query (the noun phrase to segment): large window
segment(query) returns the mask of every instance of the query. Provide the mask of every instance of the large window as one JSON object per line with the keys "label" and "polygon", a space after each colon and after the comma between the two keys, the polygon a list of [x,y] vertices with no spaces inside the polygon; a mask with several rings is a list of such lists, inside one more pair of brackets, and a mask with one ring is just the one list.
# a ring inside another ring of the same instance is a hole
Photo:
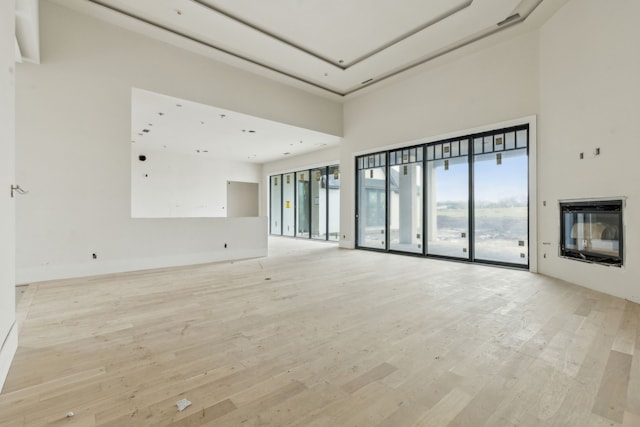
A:
{"label": "large window", "polygon": [[327,171],[325,167],[311,170],[311,213],[311,237],[315,239],[321,239],[325,240],[327,237],[327,193],[326,188],[327,182]]}
{"label": "large window", "polygon": [[290,173],[282,175],[283,185],[282,212],[283,210],[282,221],[282,235],[287,236],[295,236],[295,211],[294,207],[295,199],[295,173]]}
{"label": "large window", "polygon": [[390,152],[388,185],[389,203],[389,249],[403,252],[422,253],[422,227],[423,217],[422,213],[423,203],[422,189],[423,181],[423,147],[414,147],[406,149]]}
{"label": "large window", "polygon": [[463,139],[428,145],[427,150],[427,250],[427,254],[432,255],[469,259],[469,182],[468,139]]}
{"label": "large window", "polygon": [[339,240],[340,226],[340,170],[338,165],[328,167],[327,183],[328,203],[328,240],[337,241]]}
{"label": "large window", "polygon": [[310,197],[309,174],[309,170],[306,171],[296,172],[296,184],[297,184],[295,208],[296,214],[296,237],[309,237],[310,219]]}
{"label": "large window", "polygon": [[474,257],[478,260],[515,264],[528,265],[528,179],[527,130],[520,130],[474,138],[474,160],[473,164],[474,174]]}
{"label": "large window", "polygon": [[337,241],[340,228],[339,224],[340,172],[338,165],[317,168],[270,176],[270,234]]}
{"label": "large window", "polygon": [[358,211],[357,215],[358,233],[358,246],[378,249],[386,249],[386,152],[358,158]]}
{"label": "large window", "polygon": [[499,130],[362,156],[356,158],[357,174],[357,247],[390,251],[395,251],[489,263],[527,267],[529,262],[528,235],[529,224],[528,211],[528,125],[523,125]]}
{"label": "large window", "polygon": [[271,197],[270,210],[270,230],[271,234],[282,234],[282,226],[281,228],[282,220],[282,176],[272,176],[270,179],[270,193]]}

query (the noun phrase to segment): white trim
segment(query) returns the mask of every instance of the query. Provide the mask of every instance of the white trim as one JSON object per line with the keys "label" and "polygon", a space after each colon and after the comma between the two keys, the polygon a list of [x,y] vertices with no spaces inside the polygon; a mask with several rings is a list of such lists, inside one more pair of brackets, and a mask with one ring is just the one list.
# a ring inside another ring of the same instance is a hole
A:
{"label": "white trim", "polygon": [[18,336],[17,323],[14,322],[9,332],[0,349],[0,390],[1,392],[7,376],[18,346]]}
{"label": "white trim", "polygon": [[339,246],[340,248],[349,249],[355,249],[355,242],[352,240],[340,240],[339,242]]}
{"label": "white trim", "polygon": [[262,248],[257,248],[234,250],[216,251],[190,254],[172,255],[158,257],[102,261],[95,263],[86,263],[36,267],[17,269],[16,274],[16,283],[23,284],[52,280],[56,280],[135,271],[152,269],[184,266],[209,263],[230,261],[253,258],[266,257],[268,250],[266,246]]}
{"label": "white trim", "polygon": [[22,54],[18,40],[17,36],[14,36],[15,44],[15,62],[20,63],[24,62],[23,61],[23,57]]}
{"label": "white trim", "polygon": [[538,240],[537,225],[538,221],[537,216],[537,129],[537,116],[533,115],[526,118],[529,124],[528,163],[529,161],[529,222],[529,271],[533,273],[538,273]]}

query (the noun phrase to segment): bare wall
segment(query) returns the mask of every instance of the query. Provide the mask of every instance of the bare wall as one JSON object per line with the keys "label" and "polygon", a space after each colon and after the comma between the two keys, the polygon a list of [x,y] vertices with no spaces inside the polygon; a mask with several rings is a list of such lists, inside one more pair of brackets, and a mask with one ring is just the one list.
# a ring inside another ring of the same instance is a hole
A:
{"label": "bare wall", "polygon": [[16,172],[19,180],[31,193],[17,203],[17,279],[19,283],[110,272],[266,255],[267,218],[131,219],[130,109],[131,88],[136,87],[333,134],[342,132],[342,105],[233,68],[77,13],[44,0],[40,9],[42,65],[20,65],[17,80],[16,131],[17,135]]}
{"label": "bare wall", "polygon": [[[227,217],[227,181],[234,181],[260,183],[261,164],[214,159],[202,156],[157,150],[145,150],[146,161],[142,162],[138,158],[138,154],[134,153],[131,160],[132,176],[132,216],[136,218],[174,218],[197,217]],[[259,203],[259,196],[255,202]]]}
{"label": "bare wall", "polygon": [[531,32],[425,71],[425,72],[345,103],[345,130],[340,156],[342,175],[341,210],[342,247],[353,247],[355,240],[355,178],[354,163],[355,155],[415,142],[425,142],[449,135],[460,135],[472,129],[477,129],[535,115],[538,110],[538,36],[536,32]]}
{"label": "bare wall", "polygon": [[[538,238],[537,252],[530,255],[539,272],[640,303],[640,268],[638,230],[640,189],[635,172],[640,154],[636,124],[640,115],[640,50],[636,47],[640,36],[640,28],[635,21],[640,14],[640,2],[633,0],[606,2],[595,0],[570,0],[540,29],[476,52],[444,61],[408,79],[399,81],[347,102],[344,108],[344,137],[340,145],[341,181],[341,247],[353,247],[355,239],[354,213],[355,191],[354,155],[437,139],[534,117],[536,152],[531,160],[532,188],[538,202],[531,207],[533,238]],[[625,216],[625,266],[617,269],[559,258],[559,199],[624,197],[626,201]],[[295,158],[285,164],[266,165],[264,175],[284,169],[291,170],[306,166],[316,160]],[[600,156],[592,155],[595,148],[601,148]],[[581,152],[585,153],[585,160],[578,159]]]}
{"label": "bare wall", "polygon": [[1,1],[0,6],[0,189],[0,237],[0,294],[0,390],[1,390],[17,347],[17,334],[15,304],[15,258],[14,227],[15,199],[10,197],[9,188],[16,183],[14,179],[15,122],[15,85],[14,48],[15,1]]}
{"label": "bare wall", "polygon": [[[637,18],[640,14],[640,2],[633,0],[606,2],[595,0],[572,0],[561,9],[541,28],[540,55],[540,94],[541,102],[539,136],[539,228],[541,244],[540,271],[587,287],[635,301],[640,303],[640,244],[639,240],[640,196],[637,174],[640,145],[637,123],[640,116],[640,52],[638,45],[640,34]],[[559,240],[559,216],[558,201],[564,199],[600,198],[625,197],[625,264],[623,268],[608,267],[564,259],[558,256]],[[594,157],[594,148],[600,148],[601,154]],[[581,152],[585,153],[583,161],[578,157]]]}

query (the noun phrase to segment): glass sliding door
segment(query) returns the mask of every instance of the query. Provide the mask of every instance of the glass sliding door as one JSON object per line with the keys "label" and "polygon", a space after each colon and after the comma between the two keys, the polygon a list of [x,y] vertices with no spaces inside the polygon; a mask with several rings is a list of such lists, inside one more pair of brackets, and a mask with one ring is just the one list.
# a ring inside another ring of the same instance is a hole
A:
{"label": "glass sliding door", "polygon": [[306,170],[271,176],[269,182],[270,194],[269,211],[270,234],[326,240],[338,240],[339,228],[339,199],[340,195],[339,166],[333,165]]}
{"label": "glass sliding door", "polygon": [[295,174],[293,173],[283,174],[283,180],[282,184],[283,188],[282,205],[282,235],[287,236],[294,236],[295,234]]}
{"label": "glass sliding door", "polygon": [[422,253],[423,194],[423,147],[414,147],[390,152],[389,163],[388,189],[389,207],[388,213],[389,249],[397,251],[416,253]]}
{"label": "glass sliding door", "polygon": [[327,236],[327,171],[327,167],[324,167],[311,170],[311,238],[318,239],[326,240]]}
{"label": "glass sliding door", "polygon": [[474,186],[474,260],[523,265],[528,265],[528,159],[527,151],[528,137],[528,129],[521,129],[474,138],[473,178]]}
{"label": "glass sliding door", "polygon": [[329,173],[327,177],[328,187],[328,240],[337,241],[339,240],[340,226],[340,172],[339,165],[329,166]]}
{"label": "glass sliding door", "polygon": [[270,234],[277,235],[282,235],[282,230],[281,224],[282,218],[282,175],[270,176]]}
{"label": "glass sliding door", "polygon": [[463,139],[428,145],[426,149],[427,153],[426,199],[427,237],[427,255],[433,255],[468,259],[470,254],[469,247],[469,176],[468,139]]}
{"label": "glass sliding door", "polygon": [[386,249],[386,153],[379,153],[358,158],[357,164],[358,174],[358,187],[357,222],[358,226],[357,235],[357,243],[359,247],[379,249]]}
{"label": "glass sliding door", "polygon": [[310,237],[310,189],[309,170],[306,171],[296,172],[296,202],[295,206],[296,218],[296,237]]}
{"label": "glass sliding door", "polygon": [[411,253],[520,267],[529,267],[529,239],[528,124],[443,140],[416,147],[409,147],[357,157],[356,247]]}

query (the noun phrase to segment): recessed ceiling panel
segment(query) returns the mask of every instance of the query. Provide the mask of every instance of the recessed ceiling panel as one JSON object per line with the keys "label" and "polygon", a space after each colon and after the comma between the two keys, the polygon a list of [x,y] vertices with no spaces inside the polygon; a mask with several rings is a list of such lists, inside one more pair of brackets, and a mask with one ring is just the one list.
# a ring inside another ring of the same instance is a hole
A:
{"label": "recessed ceiling panel", "polygon": [[463,9],[471,4],[473,0],[404,0],[400,3],[386,0],[283,0],[276,1],[251,0],[194,0],[287,42],[333,63],[348,66],[366,58],[423,29]]}
{"label": "recessed ceiling panel", "polygon": [[333,95],[346,96],[436,58],[508,28],[516,27],[535,13],[538,26],[567,0],[405,0],[398,2],[383,0],[75,0],[51,0],[59,4],[85,12],[132,30],[184,47],[248,70],[316,91],[320,89]]}

